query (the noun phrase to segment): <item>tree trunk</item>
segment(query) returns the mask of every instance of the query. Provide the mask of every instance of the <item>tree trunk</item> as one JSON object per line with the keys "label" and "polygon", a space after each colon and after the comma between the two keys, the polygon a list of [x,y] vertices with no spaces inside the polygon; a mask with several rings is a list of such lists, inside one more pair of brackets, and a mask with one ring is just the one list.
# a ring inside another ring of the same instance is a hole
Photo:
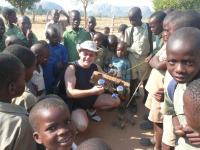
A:
{"label": "tree trunk", "polygon": [[35,22],[35,13],[36,12],[32,11],[32,22]]}
{"label": "tree trunk", "polygon": [[86,11],[87,7],[84,7],[84,13],[85,25],[85,29],[86,27],[86,23],[87,23],[86,19],[87,15]]}
{"label": "tree trunk", "polygon": [[19,8],[21,15],[25,15],[24,14],[25,8],[24,10],[20,4],[19,7]]}

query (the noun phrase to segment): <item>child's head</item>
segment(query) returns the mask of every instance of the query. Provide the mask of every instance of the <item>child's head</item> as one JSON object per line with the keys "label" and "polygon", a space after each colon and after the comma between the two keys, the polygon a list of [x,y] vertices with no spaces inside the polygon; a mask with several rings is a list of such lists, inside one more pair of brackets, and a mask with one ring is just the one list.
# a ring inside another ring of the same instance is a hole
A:
{"label": "child's head", "polygon": [[94,41],[97,47],[101,47],[104,41],[104,38],[102,33],[99,32],[95,34],[93,38],[93,43]]}
{"label": "child's head", "polygon": [[81,20],[81,15],[79,11],[77,10],[72,10],[70,13],[70,22],[72,26],[72,27],[74,30],[78,30],[79,28],[79,27]]}
{"label": "child's head", "polygon": [[187,83],[193,79],[198,73],[200,70],[200,49],[199,45],[200,41],[200,30],[197,29],[192,27],[185,27],[180,29],[179,29],[172,33],[167,43],[167,69],[173,78],[179,83]]}
{"label": "child's head", "polygon": [[2,18],[0,16],[0,37],[2,37],[4,35],[5,31],[5,26]]}
{"label": "child's head", "polygon": [[51,12],[51,15],[54,22],[58,22],[60,17],[60,14],[58,10],[57,9],[53,9]]}
{"label": "child's head", "polygon": [[200,108],[199,110],[200,104],[200,79],[198,79],[193,81],[189,84],[184,92],[183,98],[184,104],[184,112],[186,117],[187,123],[188,125],[198,132],[200,132]]}
{"label": "child's head", "polygon": [[35,56],[31,50],[25,47],[20,45],[15,44],[13,45],[9,46],[4,50],[4,54],[5,53],[11,54],[15,56],[21,60],[25,67],[25,81],[27,82],[32,78],[33,72],[34,71],[36,67],[37,61]]}
{"label": "child's head", "polygon": [[118,42],[118,38],[114,35],[109,35],[108,38],[108,49],[113,52],[116,52]]}
{"label": "child's head", "polygon": [[166,15],[167,14],[162,11],[157,11],[151,15],[149,20],[149,24],[153,33],[156,35],[160,35],[158,34],[162,33],[163,29],[163,21]]}
{"label": "child's head", "polygon": [[104,34],[109,35],[110,33],[110,28],[109,27],[105,27],[104,30]]}
{"label": "child's head", "polygon": [[29,17],[27,16],[20,16],[17,21],[17,24],[21,32],[25,35],[26,35],[27,31],[28,29],[29,31],[32,27],[31,21]]}
{"label": "child's head", "polygon": [[76,150],[112,150],[112,149],[106,142],[99,138],[92,138],[90,139],[89,139],[85,141],[78,146]]}
{"label": "child's head", "polygon": [[127,43],[122,41],[120,41],[117,46],[117,50],[116,53],[117,57],[122,58],[126,55],[127,49]]}
{"label": "child's head", "polygon": [[76,127],[72,120],[67,104],[62,100],[57,98],[46,98],[46,99],[39,101],[32,109],[29,116],[29,121],[34,131],[33,135],[36,142],[40,144],[43,144],[47,149],[54,150],[70,150],[72,146],[72,144],[75,138]]}
{"label": "child's head", "polygon": [[17,21],[16,13],[13,9],[7,8],[4,9],[2,14],[6,21],[10,23],[16,23]]}
{"label": "child's head", "polygon": [[126,29],[129,27],[125,24],[121,24],[119,27],[118,32],[122,34],[124,34]]}
{"label": "child's head", "polygon": [[58,30],[56,29],[58,28],[56,28],[52,26],[48,28],[45,35],[46,35],[46,38],[50,41],[48,42],[52,45],[50,46],[55,46],[59,43],[60,39],[60,34]]}
{"label": "child's head", "polygon": [[34,44],[31,48],[31,51],[34,53],[37,60],[37,65],[42,65],[46,63],[47,61],[48,63],[48,58],[50,54],[49,49],[49,48],[44,46],[44,45],[37,43],[38,44]]}
{"label": "child's head", "polygon": [[132,7],[134,8],[130,8],[132,9],[130,10],[128,15],[129,19],[130,22],[132,26],[141,26],[142,22],[141,19],[142,21],[142,13],[140,8],[138,7]]}
{"label": "child's head", "polygon": [[0,96],[1,102],[3,102],[10,103],[12,98],[20,96],[24,91],[25,87],[25,75],[24,66],[20,60],[16,57],[10,54],[2,53],[0,53],[0,92]]}
{"label": "child's head", "polygon": [[14,44],[22,45],[23,46],[24,45],[21,39],[19,38],[15,35],[10,35],[12,36],[8,36],[5,41],[5,43],[6,47],[7,47]]}
{"label": "child's head", "polygon": [[163,10],[166,14],[168,14],[174,11],[174,9],[170,7],[166,8]]}
{"label": "child's head", "polygon": [[96,18],[92,16],[89,16],[87,19],[87,26],[90,31],[94,30],[94,29],[96,25]]}

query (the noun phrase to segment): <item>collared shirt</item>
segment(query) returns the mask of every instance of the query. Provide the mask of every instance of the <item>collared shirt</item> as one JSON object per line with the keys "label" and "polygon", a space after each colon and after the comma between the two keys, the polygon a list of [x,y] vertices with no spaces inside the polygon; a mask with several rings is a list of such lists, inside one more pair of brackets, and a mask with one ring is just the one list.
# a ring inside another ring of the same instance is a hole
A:
{"label": "collared shirt", "polygon": [[[17,36],[19,37],[17,38],[20,38],[24,44],[25,47],[29,48],[29,43],[26,37],[23,33],[19,32],[18,32]],[[38,40],[35,34],[33,33],[32,41],[32,45],[35,45],[33,44],[37,43]]]}
{"label": "collared shirt", "polygon": [[100,52],[95,61],[95,64],[99,65],[103,70],[105,65],[106,53],[107,49],[102,45],[99,49]]}
{"label": "collared shirt", "polygon": [[[141,56],[146,56],[144,57],[148,56],[148,55],[150,51],[150,46],[148,32],[148,28],[146,23],[142,23],[142,25],[140,26],[133,27],[134,29],[133,35],[131,35],[131,31],[132,27],[127,28],[125,32],[124,41],[125,42],[129,45],[131,46],[128,49],[129,52],[130,50],[130,54],[134,55],[137,59],[138,58]],[[130,45],[131,43],[131,36],[133,36],[133,41],[132,45]]]}
{"label": "collared shirt", "polygon": [[16,35],[17,37],[18,32],[20,32],[19,28],[15,25],[13,25],[13,28],[11,28],[6,25],[6,29],[5,36],[7,36],[7,37],[12,35]]}
{"label": "collared shirt", "polygon": [[[116,68],[118,72],[119,71],[121,74],[122,72],[122,80],[123,80],[130,83],[131,75],[130,71],[125,71],[130,68],[130,62],[124,58],[118,58],[114,56],[113,56],[112,60],[110,61],[110,65],[111,63],[114,67],[115,70]],[[112,68],[109,67],[108,69],[108,73]]]}
{"label": "collared shirt", "polygon": [[47,45],[49,45],[50,55],[48,59],[48,63],[44,66],[43,67],[43,73],[45,85],[45,88],[48,92],[48,90],[51,86],[53,82],[56,78],[56,72],[57,72],[59,68],[58,69],[58,64],[59,62],[66,63],[68,62],[68,49],[64,46],[59,43],[54,47],[50,47],[52,46],[49,44]]}
{"label": "collared shirt", "polygon": [[6,36],[4,35],[3,34],[2,39],[0,43],[0,52],[1,52],[6,48],[5,43]]}
{"label": "collared shirt", "polygon": [[36,143],[34,139],[33,138],[33,131],[29,123],[28,117],[28,113],[23,107],[19,106],[13,104],[0,102],[0,134],[0,149],[3,150],[37,150]]}
{"label": "collared shirt", "polygon": [[60,37],[62,37],[64,32],[66,31],[66,27],[69,23],[67,19],[65,20],[60,20],[57,22],[55,22],[52,20],[47,23],[45,29],[45,34],[48,28],[53,26],[54,27],[59,31],[60,35]]}
{"label": "collared shirt", "polygon": [[79,28],[78,32],[75,32],[72,28],[71,26],[70,28],[66,29],[68,30],[64,32],[63,37],[64,46],[68,48],[69,56],[69,62],[71,62],[75,61],[79,59],[79,57],[76,47],[77,44],[80,44],[87,40],[90,40],[89,34],[83,29],[81,28]]}
{"label": "collared shirt", "polygon": [[23,107],[27,110],[33,106],[37,101],[37,99],[30,91],[27,86],[25,86],[25,90],[23,94],[19,97],[13,98],[12,100],[12,104],[14,104],[19,105]]}

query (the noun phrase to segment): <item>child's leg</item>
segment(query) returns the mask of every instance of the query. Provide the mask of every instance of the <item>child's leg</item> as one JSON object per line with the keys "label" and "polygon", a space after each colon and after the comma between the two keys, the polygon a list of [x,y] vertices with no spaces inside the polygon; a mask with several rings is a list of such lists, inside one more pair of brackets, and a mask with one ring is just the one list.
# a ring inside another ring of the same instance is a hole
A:
{"label": "child's leg", "polygon": [[145,88],[148,80],[144,80],[143,82],[144,96],[143,100],[143,104],[145,104],[146,100],[147,100],[148,92]]}
{"label": "child's leg", "polygon": [[155,137],[156,143],[155,141],[156,145],[155,143],[155,149],[157,150],[161,150],[161,145],[163,130],[163,124],[161,123],[154,123],[154,127]]}
{"label": "child's leg", "polygon": [[89,124],[87,115],[84,109],[77,109],[73,111],[72,112],[72,118],[76,126],[78,131],[83,132],[87,129],[88,125]]}

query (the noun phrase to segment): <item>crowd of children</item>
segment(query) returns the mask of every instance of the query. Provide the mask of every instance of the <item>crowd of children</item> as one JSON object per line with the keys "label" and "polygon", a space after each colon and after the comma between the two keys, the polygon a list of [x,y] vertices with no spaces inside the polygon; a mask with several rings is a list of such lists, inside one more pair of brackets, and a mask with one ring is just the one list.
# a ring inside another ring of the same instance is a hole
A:
{"label": "crowd of children", "polygon": [[[13,9],[6,8],[3,12],[4,20],[0,18],[0,111],[0,150],[26,149],[41,150],[46,149],[59,150],[63,149],[68,150],[94,150],[101,149],[110,150],[111,148],[106,142],[98,138],[90,139],[84,142],[77,147],[74,141],[75,137],[78,132],[84,132],[87,128],[89,123],[88,116],[93,120],[97,121],[101,121],[101,117],[96,114],[96,109],[108,109],[118,107],[122,101],[135,94],[138,86],[143,82],[144,95],[143,102],[149,110],[148,117],[143,117],[149,121],[139,126],[143,129],[150,129],[153,125],[154,133],[153,139],[142,138],[139,143],[146,146],[154,145],[154,150],[165,150],[182,149],[187,150],[200,149],[200,125],[199,121],[200,85],[200,50],[199,46],[200,40],[200,13],[195,10],[189,10],[181,11],[168,8],[162,11],[156,11],[150,17],[148,23],[142,22],[142,13],[140,7],[132,7],[128,14],[131,26],[125,24],[121,24],[118,31],[121,35],[118,37],[110,33],[110,27],[104,27],[104,33],[96,31],[97,19],[93,16],[88,17],[86,29],[80,28],[81,16],[80,12],[76,10],[72,10],[68,16],[64,11],[55,9],[51,11],[52,19],[45,27],[45,34],[46,40],[38,40],[36,35],[32,31],[32,25],[29,16],[21,16],[17,18],[16,13]],[[130,83],[130,88],[127,93],[117,98],[106,92],[104,88],[100,85],[94,85],[89,82],[94,71],[98,71],[102,73],[108,73],[113,72],[113,74],[125,81]],[[135,96],[133,98],[130,105],[130,112],[136,114],[138,109]],[[66,16],[66,20],[59,20],[61,14]]]}

